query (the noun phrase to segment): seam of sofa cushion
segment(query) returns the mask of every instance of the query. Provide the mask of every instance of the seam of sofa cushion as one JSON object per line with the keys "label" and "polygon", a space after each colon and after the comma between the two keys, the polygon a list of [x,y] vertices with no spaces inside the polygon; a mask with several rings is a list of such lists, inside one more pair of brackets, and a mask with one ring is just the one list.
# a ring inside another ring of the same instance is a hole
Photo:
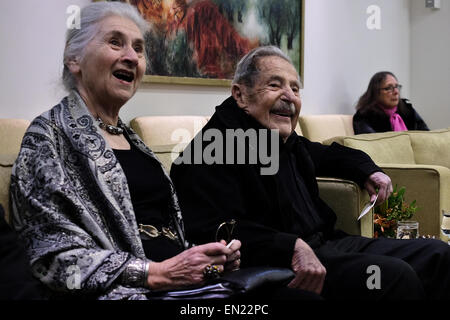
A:
{"label": "seam of sofa cushion", "polygon": [[366,137],[361,137],[357,135],[353,136],[345,136],[343,137],[343,141],[348,140],[367,141],[379,141],[383,140],[390,139],[401,136],[408,136],[408,137],[411,142],[411,138],[410,138],[408,133],[404,132],[400,133],[394,134],[387,136],[373,138],[373,137],[364,138]]}
{"label": "seam of sofa cushion", "polygon": [[3,167],[7,168],[8,167],[12,167],[17,157],[17,154],[0,154],[0,166]]}

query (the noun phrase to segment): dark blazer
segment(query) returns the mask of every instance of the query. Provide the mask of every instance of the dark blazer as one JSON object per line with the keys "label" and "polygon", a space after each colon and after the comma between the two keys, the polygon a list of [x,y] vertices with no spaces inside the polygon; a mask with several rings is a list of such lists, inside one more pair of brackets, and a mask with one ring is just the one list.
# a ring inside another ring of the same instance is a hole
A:
{"label": "dark blazer", "polygon": [[[277,187],[277,175],[260,175],[261,164],[177,164],[175,160],[171,170],[171,176],[175,185],[184,219],[187,237],[195,243],[203,243],[214,241],[217,227],[223,222],[234,218],[237,222],[233,237],[242,241],[241,253],[244,258],[241,265],[266,265],[290,267],[295,242],[298,237],[302,237],[307,242],[315,236],[311,234],[298,234],[292,233],[288,215],[293,211],[292,205]],[[320,199],[316,176],[334,176],[353,180],[362,186],[369,175],[376,171],[381,171],[365,153],[336,144],[326,146],[311,142],[305,138],[298,136],[294,132],[289,139],[294,139],[293,151],[297,161],[297,165],[319,215],[324,224],[322,230],[324,237],[333,237],[336,218],[335,213]],[[185,150],[184,154],[195,149],[195,143],[207,129],[216,129],[225,136],[225,129],[251,129],[266,130],[255,120],[238,107],[234,99],[230,97],[221,105],[217,107],[215,113],[206,125]],[[210,142],[203,142],[201,150],[205,150]],[[179,160],[186,157],[181,153]]]}
{"label": "dark blazer", "polygon": [[[361,109],[357,111],[353,118],[353,126],[355,134],[371,133],[392,131],[390,120],[388,115],[384,111],[379,108],[365,110]],[[424,121],[414,109],[408,99],[401,99],[399,104],[397,113],[401,116],[408,130],[424,130],[428,131],[429,129]]]}
{"label": "dark blazer", "polygon": [[15,232],[7,223],[4,216],[4,210],[0,204],[0,300],[27,300],[44,299],[44,292],[43,287],[38,280],[33,277],[29,268],[29,261],[24,248],[23,248]]}

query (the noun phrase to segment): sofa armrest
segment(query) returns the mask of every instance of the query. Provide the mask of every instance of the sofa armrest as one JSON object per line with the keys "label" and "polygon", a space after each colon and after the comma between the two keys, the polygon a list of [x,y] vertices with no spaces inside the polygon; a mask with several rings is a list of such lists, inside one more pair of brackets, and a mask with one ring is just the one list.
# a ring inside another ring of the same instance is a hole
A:
{"label": "sofa armrest", "polygon": [[442,235],[440,231],[440,227],[442,220],[442,209],[450,209],[450,169],[445,167],[433,165],[411,164],[385,164],[378,164],[391,179],[394,186],[402,187],[406,187],[405,200],[408,204],[414,200],[419,208],[412,219],[419,221],[419,233],[423,235],[433,235],[446,241],[448,239]]}
{"label": "sofa armrest", "polygon": [[369,201],[368,193],[360,188],[355,182],[347,180],[334,178],[322,177],[318,177],[319,193],[322,200],[324,201],[333,209],[337,216],[336,228],[344,231],[350,234],[356,235],[360,235],[368,237],[373,237],[373,210],[365,215],[360,221],[357,220],[363,208]]}
{"label": "sofa armrest", "polygon": [[5,212],[5,220],[10,224],[10,214],[9,193],[9,189],[12,169],[14,162],[17,157],[17,154],[0,154],[0,204],[2,205]]}

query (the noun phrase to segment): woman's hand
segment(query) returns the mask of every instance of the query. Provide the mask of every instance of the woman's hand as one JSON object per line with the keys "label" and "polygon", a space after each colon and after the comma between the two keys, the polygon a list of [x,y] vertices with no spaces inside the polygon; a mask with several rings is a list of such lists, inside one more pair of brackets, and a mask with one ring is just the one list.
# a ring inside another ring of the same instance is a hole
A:
{"label": "woman's hand", "polygon": [[[235,240],[230,241],[228,245],[232,245],[228,247],[232,250],[232,253],[227,256],[227,260],[224,266],[226,271],[230,271],[239,270],[241,261],[240,260],[241,254],[239,250],[241,247],[241,243],[240,241],[235,239]],[[223,240],[221,240],[221,244],[227,245],[227,243]]]}
{"label": "woman's hand", "polygon": [[205,268],[209,265],[217,265],[221,273],[225,269],[224,265],[227,264],[227,271],[229,264],[232,268],[236,266],[236,260],[239,260],[240,254],[238,250],[241,242],[235,241],[231,247],[227,248],[223,242],[210,243],[193,247],[169,259],[159,262],[151,262],[149,266],[149,272],[147,280],[149,288],[156,290],[169,290],[180,289],[186,286],[202,283],[205,280],[204,273]]}

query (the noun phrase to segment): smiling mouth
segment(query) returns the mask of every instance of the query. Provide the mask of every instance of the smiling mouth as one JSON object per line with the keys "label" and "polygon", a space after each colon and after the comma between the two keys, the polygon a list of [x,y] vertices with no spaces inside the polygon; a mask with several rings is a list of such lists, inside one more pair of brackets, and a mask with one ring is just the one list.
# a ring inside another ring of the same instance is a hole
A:
{"label": "smiling mouth", "polygon": [[273,114],[284,117],[291,118],[292,114],[289,112],[283,111],[279,111],[273,110],[275,111],[270,111],[271,114]]}
{"label": "smiling mouth", "polygon": [[276,105],[275,105],[273,109],[269,111],[271,112],[270,113],[275,115],[288,118],[292,118],[295,114],[295,106],[291,103],[280,103]]}
{"label": "smiling mouth", "polygon": [[114,72],[113,73],[113,74],[117,79],[130,83],[134,80],[135,77],[133,72],[128,71],[124,70],[118,70]]}

